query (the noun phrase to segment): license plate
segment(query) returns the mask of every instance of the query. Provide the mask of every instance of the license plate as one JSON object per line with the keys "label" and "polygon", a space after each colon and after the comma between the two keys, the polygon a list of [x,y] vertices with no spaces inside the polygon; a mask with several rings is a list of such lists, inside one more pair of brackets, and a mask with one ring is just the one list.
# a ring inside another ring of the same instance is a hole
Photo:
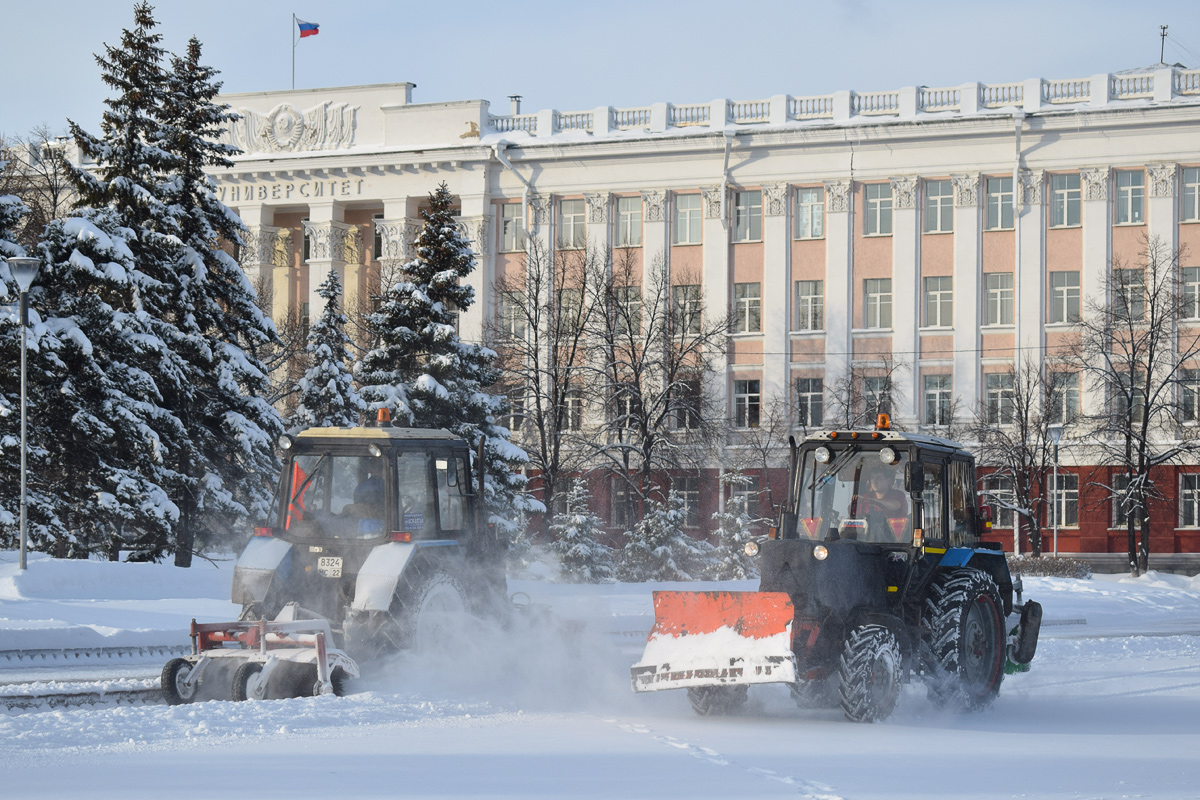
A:
{"label": "license plate", "polygon": [[318,571],[320,575],[332,578],[341,578],[343,559],[340,557],[321,557],[318,561]]}

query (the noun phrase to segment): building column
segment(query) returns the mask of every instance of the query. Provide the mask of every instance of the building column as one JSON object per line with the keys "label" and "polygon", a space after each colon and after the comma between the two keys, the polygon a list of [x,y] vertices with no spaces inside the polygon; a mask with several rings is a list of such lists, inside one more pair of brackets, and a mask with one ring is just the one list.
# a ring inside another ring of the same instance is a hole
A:
{"label": "building column", "polygon": [[[702,247],[703,305],[706,319],[722,319],[729,311],[731,298],[730,277],[730,234],[723,193],[719,186],[702,189],[704,217],[702,235]],[[727,374],[728,350],[724,349],[714,357],[713,370],[722,382],[716,395],[722,398],[723,407],[715,410],[726,418],[730,416],[728,379]]]}
{"label": "building column", "polygon": [[1040,364],[1044,358],[1045,326],[1047,318],[1047,276],[1045,268],[1045,247],[1046,225],[1044,198],[1044,171],[1022,170],[1019,176],[1017,222],[1020,235],[1015,267],[1017,294],[1015,318],[1017,352],[1014,366],[1017,370],[1027,355]]}
{"label": "building column", "polygon": [[[851,331],[853,322],[853,219],[851,181],[825,181],[826,208],[825,229],[826,238],[825,309],[825,371],[826,407],[830,407],[832,398],[827,395],[831,386],[848,375],[851,361],[852,345]],[[849,398],[837,398],[836,403],[847,403]]]}
{"label": "building column", "polygon": [[642,232],[642,242],[643,256],[650,264],[660,257],[669,270],[668,256],[669,252],[668,238],[669,232],[666,215],[666,191],[641,191],[643,219]]}
{"label": "building column", "polygon": [[[349,227],[343,220],[343,207],[336,203],[309,206],[309,218],[304,224],[304,235],[309,238],[310,248],[307,270],[308,289],[307,294],[309,319],[319,319],[324,307],[324,301],[319,295],[319,289],[331,270],[336,272],[344,292],[347,284],[346,277],[345,242]],[[345,295],[341,306],[344,310]]]}
{"label": "building column", "polygon": [[588,246],[594,248],[599,252],[603,252],[610,244],[613,238],[610,231],[609,220],[610,196],[608,192],[603,193],[586,193],[584,197],[587,210],[587,236]]}
{"label": "building column", "polygon": [[980,331],[981,293],[981,224],[979,208],[980,175],[972,174],[952,175],[955,199],[954,222],[954,310],[953,395],[961,408],[960,413],[967,419],[972,419],[979,408],[981,375],[980,356],[981,336]]}
{"label": "building column", "polygon": [[1147,212],[1148,234],[1151,240],[1158,238],[1171,254],[1178,246],[1178,228],[1176,195],[1177,175],[1177,163],[1159,163],[1147,165],[1148,189]]}
{"label": "building column", "polygon": [[899,380],[894,381],[900,387],[899,397],[893,397],[893,410],[898,422],[910,429],[916,429],[921,421],[919,412],[921,397],[919,369],[920,279],[920,216],[917,211],[918,180],[915,175],[891,179],[893,206],[892,258],[893,328],[892,345],[893,361]]}
{"label": "building column", "polygon": [[[273,256],[280,229],[270,224],[273,220],[273,209],[259,206],[250,208],[239,209],[239,215],[249,230],[242,235],[242,243],[237,255],[240,265],[257,294],[260,307],[273,316],[274,294]],[[287,294],[287,285],[285,280],[282,289],[285,298]]]}
{"label": "building column", "polygon": [[[1107,282],[1111,259],[1111,207],[1109,201],[1110,170],[1107,166],[1081,170],[1082,199],[1081,206],[1082,242],[1081,311],[1086,316],[1093,306],[1107,307]],[[1106,399],[1102,392],[1093,392],[1085,381],[1081,381],[1080,394],[1081,412],[1085,415],[1096,413],[1103,409]]]}
{"label": "building column", "polygon": [[763,245],[762,321],[763,356],[762,393],[763,402],[776,398],[790,408],[789,332],[790,328],[789,301],[791,294],[789,285],[790,265],[790,239],[788,221],[788,184],[762,185],[763,215],[762,225]]}

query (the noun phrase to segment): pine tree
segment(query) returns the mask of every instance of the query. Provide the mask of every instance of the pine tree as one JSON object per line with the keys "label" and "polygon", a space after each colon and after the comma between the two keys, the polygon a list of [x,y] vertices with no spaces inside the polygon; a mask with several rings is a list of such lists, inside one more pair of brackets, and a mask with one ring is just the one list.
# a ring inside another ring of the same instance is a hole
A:
{"label": "pine tree", "polygon": [[493,521],[511,533],[515,511],[543,511],[541,504],[521,493],[527,481],[516,470],[528,460],[525,452],[509,441],[509,431],[495,421],[507,410],[504,398],[487,392],[500,378],[494,350],[459,340],[454,317],[474,303],[474,288],[462,282],[476,269],[475,257],[452,217],[450,192],[444,183],[429,196],[430,210],[422,212],[424,222],[415,244],[417,257],[403,266],[403,277],[385,290],[379,310],[367,319],[376,346],[362,357],[355,370],[363,397],[371,411],[387,407],[395,424],[426,428],[444,428],[465,439],[474,451],[482,439],[486,474],[485,497]]}
{"label": "pine tree", "polygon": [[550,527],[554,538],[547,548],[557,556],[562,569],[562,575],[569,580],[591,583],[607,582],[614,578],[613,561],[613,550],[600,540],[603,533],[603,521],[590,510],[590,494],[584,481],[577,478],[573,482],[567,496],[565,512],[553,516]]}
{"label": "pine tree", "polygon": [[[728,502],[724,511],[715,512],[711,517],[716,524],[717,545],[707,577],[717,580],[737,580],[757,577],[757,566],[744,552],[745,544],[752,539],[751,527],[754,520],[747,511],[745,494],[734,493]],[[724,486],[744,486],[749,484],[749,479],[738,471],[722,474],[721,481]]]}
{"label": "pine tree", "polygon": [[238,264],[218,243],[238,244],[245,229],[234,213],[218,199],[204,167],[228,167],[236,149],[216,142],[227,123],[237,117],[215,101],[221,86],[215,79],[216,71],[201,63],[201,43],[192,37],[185,58],[172,58],[172,70],[166,77],[158,145],[175,160],[159,190],[183,243],[172,266],[172,307],[184,311],[170,318],[190,391],[175,395],[173,409],[188,431],[170,458],[180,478],[171,491],[182,511],[176,535],[175,564],[188,567],[193,549],[234,543],[238,529],[266,515],[279,466],[273,448],[283,424],[277,412],[265,398],[269,391],[268,371],[256,354],[279,340],[272,324],[257,305],[254,289]]}
{"label": "pine tree", "polygon": [[633,531],[626,533],[626,543],[618,573],[621,580],[631,582],[651,581],[689,581],[701,579],[709,569],[715,547],[705,540],[692,538],[681,530],[687,518],[683,500],[672,490],[665,503],[651,498],[647,503],[646,512]]}
{"label": "pine tree", "polygon": [[[0,547],[9,548],[15,543],[19,510],[19,455],[20,351],[19,289],[11,274],[6,260],[0,260],[0,326]],[[28,209],[15,195],[0,195],[0,259],[25,256],[25,251],[16,241],[16,234]],[[4,171],[5,163],[0,161],[0,172]]]}
{"label": "pine tree", "polygon": [[348,317],[339,310],[339,299],[342,293],[341,283],[335,269],[331,269],[326,279],[319,288],[318,294],[326,301],[322,316],[310,328],[306,349],[312,364],[297,384],[299,402],[289,421],[294,426],[336,427],[357,425],[366,405],[353,387],[353,379],[348,367],[350,339],[345,332]]}

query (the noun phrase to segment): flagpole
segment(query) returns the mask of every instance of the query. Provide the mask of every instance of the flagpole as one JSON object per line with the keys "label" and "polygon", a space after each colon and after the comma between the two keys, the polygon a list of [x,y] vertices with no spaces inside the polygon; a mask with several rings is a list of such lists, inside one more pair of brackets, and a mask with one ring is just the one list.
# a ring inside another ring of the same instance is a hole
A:
{"label": "flagpole", "polygon": [[292,38],[292,78],[291,87],[293,91],[295,87],[295,54],[296,40],[295,36],[296,20],[295,14],[293,13],[293,19],[290,31],[290,38]]}

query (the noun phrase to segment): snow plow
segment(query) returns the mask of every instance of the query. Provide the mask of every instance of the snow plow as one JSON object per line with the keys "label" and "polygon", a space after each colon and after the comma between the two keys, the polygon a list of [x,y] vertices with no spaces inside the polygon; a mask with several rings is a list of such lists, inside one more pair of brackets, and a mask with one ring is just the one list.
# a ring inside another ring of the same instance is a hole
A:
{"label": "snow plow", "polygon": [[[469,618],[506,608],[505,543],[482,512],[483,464],[464,441],[445,430],[393,428],[383,411],[375,427],[311,428],[282,436],[283,469],[267,523],[257,529],[235,564],[231,596],[242,608],[238,623],[200,624],[192,634],[199,643],[185,666],[172,661],[162,681],[169,702],[212,683],[213,691],[198,694],[220,696],[232,685],[234,695],[280,697],[310,694],[316,681],[338,688],[338,680],[358,674],[353,662],[412,647],[432,646],[461,631]],[[246,690],[226,666],[234,663],[245,674],[261,664],[261,673]],[[298,671],[308,674],[305,680],[289,677]],[[274,637],[291,637],[277,648]]]}
{"label": "snow plow", "polygon": [[1027,670],[1035,654],[1041,618],[1040,604],[1021,600],[1019,583],[1015,588],[1001,546],[981,539],[991,527],[988,508],[975,508],[975,460],[961,445],[939,437],[893,432],[885,414],[872,431],[827,431],[790,444],[789,488],[777,522],[764,539],[747,544],[747,553],[759,559],[761,579],[758,592],[655,592],[655,622],[641,660],[632,667],[633,688],[637,693],[685,687],[694,710],[701,715],[729,713],[745,702],[749,684],[785,682],[801,705],[834,699],[851,722],[885,720],[895,707],[903,682],[920,677],[934,703],[961,710],[984,708],[995,698],[1005,674]]}

